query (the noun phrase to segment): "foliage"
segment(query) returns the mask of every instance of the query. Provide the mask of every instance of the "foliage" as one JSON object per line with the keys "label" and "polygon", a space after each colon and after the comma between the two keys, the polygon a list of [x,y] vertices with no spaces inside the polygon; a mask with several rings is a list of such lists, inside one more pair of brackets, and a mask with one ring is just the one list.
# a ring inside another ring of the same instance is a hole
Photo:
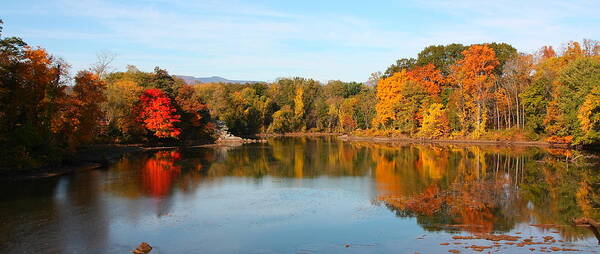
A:
{"label": "foliage", "polygon": [[577,116],[581,124],[581,130],[583,131],[583,135],[579,142],[584,143],[596,143],[600,142],[600,86],[595,86],[591,91],[585,98],[585,99],[578,111],[578,115]]}
{"label": "foliage", "polygon": [[269,128],[270,132],[281,133],[285,133],[290,132],[294,130],[294,113],[289,105],[286,105],[277,111],[273,115],[273,122]]}
{"label": "foliage", "polygon": [[413,58],[406,59],[408,58],[401,58],[403,59],[398,59],[395,64],[393,64],[387,68],[382,77],[383,78],[388,78],[392,76],[396,73],[400,72],[403,70],[407,70],[411,69],[416,66],[417,60]]}
{"label": "foliage", "polygon": [[483,45],[475,45],[462,52],[464,58],[460,60],[451,68],[452,72],[450,77],[460,89],[463,99],[463,103],[459,109],[460,111],[462,130],[473,131],[473,136],[478,137],[485,132],[488,117],[487,112],[486,101],[491,97],[490,89],[494,84],[496,77],[493,72],[499,63],[493,50],[487,46]]}
{"label": "foliage", "polygon": [[107,101],[104,106],[108,123],[108,135],[113,138],[118,142],[123,142],[134,141],[143,134],[144,130],[142,125],[136,120],[137,116],[134,114],[133,109],[144,89],[135,81],[128,78],[125,78],[114,81],[109,80],[106,92]]}
{"label": "foliage", "polygon": [[434,45],[426,47],[419,53],[417,59],[416,64],[420,66],[424,66],[429,64],[433,64],[445,76],[449,75],[451,71],[449,68],[464,56],[461,53],[467,48],[461,44],[450,44],[445,46],[441,45],[434,46]]}
{"label": "foliage", "polygon": [[140,97],[138,105],[139,109],[138,121],[143,122],[145,128],[153,133],[156,137],[163,138],[169,137],[176,138],[181,134],[181,129],[175,126],[176,122],[180,122],[180,115],[176,114],[176,110],[172,105],[171,100],[161,89],[146,89]]}
{"label": "foliage", "polygon": [[450,128],[448,119],[446,115],[446,110],[444,109],[442,104],[436,103],[432,103],[429,107],[425,113],[423,119],[423,123],[418,133],[420,137],[434,138],[434,139],[443,137],[449,134]]}
{"label": "foliage", "polygon": [[414,134],[420,125],[424,110],[431,101],[431,97],[426,87],[422,83],[424,82],[413,81],[411,74],[405,71],[401,71],[388,78],[381,80],[378,86],[377,91],[378,102],[376,106],[377,115],[374,121],[374,126],[390,129],[395,129],[408,134]]}
{"label": "foliage", "polygon": [[66,145],[60,134],[74,119],[59,116],[61,112],[70,106],[71,101],[67,93],[67,71],[68,65],[61,60],[50,55],[43,49],[30,47],[20,39],[12,37],[6,38],[0,38],[0,160],[4,162],[1,168],[19,168],[38,167],[62,161],[63,150]]}
{"label": "foliage", "polygon": [[184,85],[177,90],[177,95],[175,98],[175,105],[178,109],[181,115],[181,121],[179,125],[182,130],[183,138],[187,140],[192,140],[211,139],[215,127],[213,123],[211,123],[211,117],[207,106],[203,101],[198,93],[190,86]]}
{"label": "foliage", "polygon": [[69,135],[74,135],[77,140],[69,147],[74,150],[78,144],[90,144],[95,138],[100,136],[100,129],[102,122],[105,118],[105,114],[101,106],[106,100],[105,94],[106,86],[99,76],[88,71],[80,71],[75,78],[75,84],[70,95],[70,108],[76,111],[73,123],[67,131]]}
{"label": "foliage", "polygon": [[[588,132],[584,134],[584,130],[592,130],[589,128],[582,128],[578,113],[585,100],[589,98],[593,100],[594,96],[591,91],[600,87],[600,59],[584,57],[576,58],[564,68],[560,73],[558,79],[558,85],[555,87],[553,99],[548,106],[548,114],[547,116],[548,134],[558,136],[574,136],[575,143],[588,143],[594,140],[583,140],[586,134],[593,134]],[[594,106],[590,103],[586,103],[586,107],[582,111],[590,111],[589,107]]]}

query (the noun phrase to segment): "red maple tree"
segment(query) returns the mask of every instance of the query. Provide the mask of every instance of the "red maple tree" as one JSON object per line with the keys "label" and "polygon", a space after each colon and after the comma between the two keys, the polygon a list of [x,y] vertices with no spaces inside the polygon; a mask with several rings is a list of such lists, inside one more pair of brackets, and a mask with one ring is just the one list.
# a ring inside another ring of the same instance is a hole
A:
{"label": "red maple tree", "polygon": [[180,115],[176,114],[176,109],[172,106],[170,98],[160,89],[146,89],[140,97],[140,108],[138,118],[139,121],[143,122],[145,128],[154,132],[154,135],[160,138],[172,137],[177,138],[181,133],[181,129],[176,127],[175,123],[180,121]]}

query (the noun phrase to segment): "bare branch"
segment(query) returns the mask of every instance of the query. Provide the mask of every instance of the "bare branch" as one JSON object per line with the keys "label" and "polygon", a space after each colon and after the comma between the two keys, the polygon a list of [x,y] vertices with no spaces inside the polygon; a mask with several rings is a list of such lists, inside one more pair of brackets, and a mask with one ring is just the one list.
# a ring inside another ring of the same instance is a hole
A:
{"label": "bare branch", "polygon": [[116,53],[106,50],[100,51],[102,52],[97,53],[97,60],[90,68],[90,70],[100,77],[103,78],[109,73],[113,70],[112,63],[116,57]]}

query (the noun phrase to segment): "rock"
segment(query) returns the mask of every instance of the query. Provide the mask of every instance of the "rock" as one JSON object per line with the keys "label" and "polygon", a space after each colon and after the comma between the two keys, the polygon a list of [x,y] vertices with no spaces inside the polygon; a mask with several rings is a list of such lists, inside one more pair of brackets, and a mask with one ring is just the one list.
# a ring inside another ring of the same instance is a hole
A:
{"label": "rock", "polygon": [[145,254],[149,253],[152,249],[152,248],[148,243],[144,242],[143,242],[136,248],[138,249],[133,250],[132,253],[137,254]]}

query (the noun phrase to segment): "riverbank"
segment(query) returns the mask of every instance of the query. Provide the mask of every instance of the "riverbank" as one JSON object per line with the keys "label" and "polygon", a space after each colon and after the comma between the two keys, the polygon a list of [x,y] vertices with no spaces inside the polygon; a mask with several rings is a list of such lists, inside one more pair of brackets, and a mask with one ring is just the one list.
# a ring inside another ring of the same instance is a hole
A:
{"label": "riverbank", "polygon": [[308,137],[329,136],[339,136],[344,135],[343,133],[329,132],[293,132],[289,133],[263,133],[256,135],[262,138],[277,137]]}
{"label": "riverbank", "polygon": [[541,141],[528,141],[506,140],[483,140],[461,139],[422,139],[403,137],[388,137],[368,136],[370,137],[361,136],[341,135],[337,137],[341,140],[348,141],[379,142],[386,143],[424,144],[461,144],[486,145],[529,146],[555,147],[558,148],[569,148],[569,146],[565,144],[558,144]]}
{"label": "riverbank", "polygon": [[268,133],[259,134],[258,136],[262,138],[279,137],[308,137],[331,136],[337,136],[339,140],[350,141],[354,141],[388,143],[420,144],[461,144],[466,145],[470,144],[477,145],[485,145],[528,146],[555,147],[553,148],[572,148],[567,144],[552,143],[544,141],[512,140],[500,140],[478,139],[427,139],[421,138],[399,137],[377,136],[362,136],[350,135],[342,133],[328,132],[295,132],[293,133],[274,134]]}

